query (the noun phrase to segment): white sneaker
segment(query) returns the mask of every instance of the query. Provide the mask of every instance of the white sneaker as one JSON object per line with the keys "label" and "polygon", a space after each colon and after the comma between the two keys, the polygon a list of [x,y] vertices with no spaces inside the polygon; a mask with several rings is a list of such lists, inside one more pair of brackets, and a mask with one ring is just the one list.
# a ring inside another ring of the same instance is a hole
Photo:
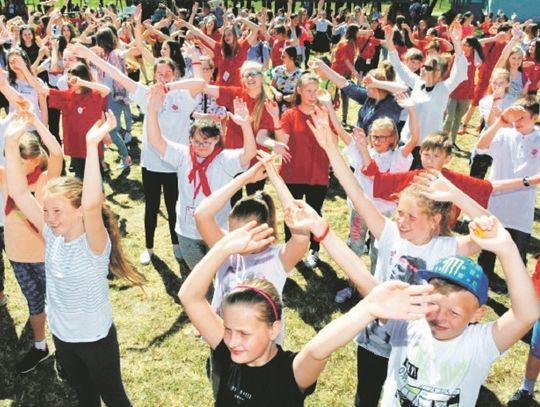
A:
{"label": "white sneaker", "polygon": [[183,258],[183,257],[179,244],[173,244],[173,252],[175,256],[178,260],[182,260]]}
{"label": "white sneaker", "polygon": [[139,260],[142,266],[143,265],[147,265],[151,263],[152,250],[146,249],[141,253]]}
{"label": "white sneaker", "polygon": [[319,261],[319,253],[318,251],[310,250],[306,259],[304,262],[304,264],[308,267],[312,268],[316,267]]}
{"label": "white sneaker", "polygon": [[347,287],[347,288],[342,289],[337,292],[335,298],[335,302],[339,304],[341,304],[345,302],[352,297],[353,291],[351,287]]}

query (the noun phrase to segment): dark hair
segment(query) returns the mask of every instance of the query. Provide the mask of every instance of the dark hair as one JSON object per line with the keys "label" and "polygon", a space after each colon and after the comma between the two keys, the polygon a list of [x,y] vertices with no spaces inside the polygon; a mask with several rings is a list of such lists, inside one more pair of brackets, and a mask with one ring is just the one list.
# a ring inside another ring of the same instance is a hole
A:
{"label": "dark hair", "polygon": [[96,44],[103,49],[106,54],[108,54],[117,48],[118,44],[116,34],[108,27],[104,27],[99,30],[96,34]]}
{"label": "dark hair", "polygon": [[345,41],[354,41],[355,49],[356,47],[356,38],[359,30],[359,26],[355,24],[350,24],[347,28],[344,38]]}
{"label": "dark hair", "polygon": [[158,65],[166,65],[170,67],[173,72],[177,72],[178,68],[177,64],[170,58],[166,57],[160,57],[155,60],[155,61],[153,69],[154,75],[155,76],[156,69]]}
{"label": "dark hair", "polygon": [[483,63],[485,58],[484,56],[483,49],[483,48],[479,41],[478,40],[475,36],[469,36],[465,38],[465,42],[472,47],[474,51],[475,51]]}
{"label": "dark hair", "polygon": [[[93,79],[91,71],[88,65],[84,63],[80,63],[78,62],[68,69],[67,73],[76,76],[81,79],[91,82]],[[88,88],[83,86],[81,89],[81,94],[86,95],[92,91]]]}
{"label": "dark hair", "polygon": [[274,32],[277,36],[277,34],[286,35],[286,29],[284,25],[280,24],[274,26]]}
{"label": "dark hair", "polygon": [[62,24],[61,32],[60,33],[63,38],[66,38],[64,37],[63,36],[63,31],[64,27],[68,27],[69,30],[71,35],[69,40],[70,42],[74,40],[77,35],[77,31],[74,25],[70,23],[66,23]]}
{"label": "dark hair", "polygon": [[501,23],[497,29],[497,33],[502,32],[507,32],[511,30],[512,26],[508,23],[503,23],[502,25]]}
{"label": "dark hair", "polygon": [[534,55],[530,55],[529,50],[527,50],[527,55],[532,58],[535,63],[536,63],[540,62],[540,40],[539,38],[535,38],[531,43],[534,43],[535,47],[535,50]]}
{"label": "dark hair", "polygon": [[11,55],[17,55],[21,57],[25,63],[28,70],[31,71],[31,64],[28,55],[24,49],[16,47],[12,49],[8,52],[6,57],[8,72],[8,76],[9,82],[11,86],[15,86],[16,80],[17,79],[15,71],[14,72],[9,63],[9,59]]}
{"label": "dark hair", "polygon": [[181,51],[180,45],[178,42],[171,40],[165,40],[164,45],[166,42],[169,47],[170,51],[170,59],[174,62],[179,73],[181,77],[185,76],[185,70],[186,66],[184,58]]}
{"label": "dark hair", "polygon": [[277,239],[276,232],[277,232],[276,223],[275,206],[272,198],[267,192],[259,191],[254,194],[244,197],[235,203],[229,215],[229,217],[241,220],[246,220],[252,218],[256,220],[259,225],[265,223],[274,230],[274,235]]}
{"label": "dark hair", "polygon": [[24,42],[22,40],[22,33],[27,30],[31,32],[32,34],[32,44],[30,45],[37,45],[36,40],[36,36],[34,28],[32,26],[25,24],[21,26],[19,30],[19,35],[21,40],[20,43],[21,45],[25,46]]}
{"label": "dark hair", "polygon": [[297,50],[295,46],[288,46],[283,49],[283,50],[294,62],[295,66],[299,67],[300,65],[300,63],[298,59],[298,54]]}
{"label": "dark hair", "polygon": [[438,150],[442,151],[446,155],[452,155],[452,150],[453,144],[451,139],[445,131],[430,133],[424,140],[421,145],[421,151],[425,150],[427,151]]}
{"label": "dark hair", "polygon": [[516,106],[520,106],[522,107],[532,115],[538,115],[540,111],[540,104],[535,96],[531,95],[527,95],[520,98],[515,101],[513,105]]}
{"label": "dark hair", "polygon": [[[223,32],[222,43],[222,54],[224,58],[231,58],[235,57],[239,48],[238,43],[238,38],[236,32],[232,26],[230,26],[225,28]],[[227,30],[230,30],[233,36],[233,45],[229,45],[229,44],[225,42],[224,38]]]}
{"label": "dark hair", "polygon": [[217,146],[223,147],[223,141],[220,130],[215,123],[207,120],[196,120],[191,127],[189,137],[193,138],[198,131],[203,137],[208,138],[218,138]]}
{"label": "dark hair", "polygon": [[54,38],[58,40],[58,52],[61,56],[62,55],[67,46],[67,41],[65,37],[61,35],[57,35],[52,38]]}
{"label": "dark hair", "polygon": [[282,310],[282,301],[276,289],[271,282],[261,279],[252,279],[241,283],[242,287],[233,290],[226,296],[223,302],[223,307],[238,304],[242,304],[249,305],[251,309],[256,307],[261,311],[259,320],[270,325],[277,320],[281,320]]}

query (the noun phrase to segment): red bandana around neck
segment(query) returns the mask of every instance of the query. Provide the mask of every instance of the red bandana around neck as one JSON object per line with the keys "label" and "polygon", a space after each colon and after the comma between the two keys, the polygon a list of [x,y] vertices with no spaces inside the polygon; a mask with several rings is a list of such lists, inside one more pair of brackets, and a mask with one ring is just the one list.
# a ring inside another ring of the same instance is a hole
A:
{"label": "red bandana around neck", "polygon": [[[216,146],[210,155],[201,162],[198,161],[195,152],[193,145],[190,144],[189,149],[190,156],[192,163],[193,167],[188,175],[189,182],[194,184],[194,192],[193,199],[196,198],[201,189],[205,196],[209,196],[211,192],[210,186],[206,174],[206,172],[209,166],[212,162],[223,150],[223,148]],[[196,178],[198,178],[199,182],[197,185]]]}

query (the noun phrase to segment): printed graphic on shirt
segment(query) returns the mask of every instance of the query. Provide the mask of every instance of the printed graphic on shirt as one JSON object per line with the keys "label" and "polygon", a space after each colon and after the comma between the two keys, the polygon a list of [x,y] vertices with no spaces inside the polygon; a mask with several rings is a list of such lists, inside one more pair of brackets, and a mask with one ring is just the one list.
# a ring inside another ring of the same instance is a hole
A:
{"label": "printed graphic on shirt", "polygon": [[417,271],[420,269],[427,269],[426,261],[422,258],[410,256],[401,256],[397,262],[395,262],[390,275],[390,280],[397,280],[406,282],[410,284],[420,284],[421,282],[418,276]]}

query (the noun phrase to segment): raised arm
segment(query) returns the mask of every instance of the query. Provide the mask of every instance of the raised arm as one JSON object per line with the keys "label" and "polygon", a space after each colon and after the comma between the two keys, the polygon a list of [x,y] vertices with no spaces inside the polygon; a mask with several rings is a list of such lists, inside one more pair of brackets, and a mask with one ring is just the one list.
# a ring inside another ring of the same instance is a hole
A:
{"label": "raised arm", "polygon": [[257,42],[258,38],[259,28],[258,24],[251,22],[249,19],[245,18],[241,18],[237,19],[244,24],[248,27],[250,32],[247,38],[247,40],[250,46],[255,44]]}
{"label": "raised arm", "polygon": [[217,242],[195,267],[184,282],[179,292],[179,296],[185,311],[193,324],[212,349],[216,348],[224,337],[224,328],[223,321],[212,308],[206,298],[206,294],[217,272],[229,255],[242,252],[257,251],[273,242],[272,231],[266,224],[257,226],[255,221],[251,221],[242,227],[230,232]]}
{"label": "raised arm", "polygon": [[49,180],[60,176],[62,171],[63,163],[63,153],[62,148],[55,137],[52,135],[47,126],[32,113],[31,113],[31,123],[35,128],[48,151],[49,155],[47,174]]}
{"label": "raised arm", "polygon": [[325,150],[327,154],[336,176],[354,205],[355,209],[367,224],[367,226],[377,239],[381,236],[385,223],[385,218],[378,210],[362,189],[357,181],[339,150],[334,136],[329,126],[327,117],[325,112],[316,107],[316,114],[312,115],[313,123],[307,122],[320,146]]}
{"label": "raised arm", "polygon": [[409,124],[411,137],[407,142],[401,149],[403,156],[406,157],[411,154],[413,150],[416,146],[418,142],[420,130],[419,129],[419,123],[416,110],[415,104],[413,100],[405,93],[396,94],[396,100],[400,106],[408,112],[409,118]]}
{"label": "raised arm", "polygon": [[205,199],[201,203],[197,208],[195,212],[195,218],[199,232],[207,245],[212,247],[225,236],[226,231],[220,228],[216,220],[217,215],[225,205],[229,202],[236,192],[240,190],[247,184],[256,182],[266,178],[265,169],[262,163],[259,162],[245,172],[234,178],[224,186],[213,192]]}
{"label": "raised arm", "polygon": [[213,39],[207,35],[201,30],[190,23],[184,20],[179,20],[180,26],[183,27],[181,26],[188,28],[191,32],[192,30],[193,34],[200,38],[206,43],[213,49],[216,46],[217,42]]}
{"label": "raised arm", "polygon": [[444,82],[445,85],[449,92],[452,92],[459,84],[467,79],[467,60],[463,52],[462,45],[462,26],[457,22],[453,22],[449,28],[448,33],[454,46],[455,54],[455,59],[448,78]]}
{"label": "raised arm", "polygon": [[504,68],[507,60],[512,50],[516,46],[518,46],[521,40],[522,33],[519,27],[519,23],[513,27],[512,32],[512,39],[507,43],[502,52],[496,64],[494,69],[499,68]]}
{"label": "raised arm", "polygon": [[135,41],[137,49],[141,52],[143,58],[147,60],[150,64],[154,64],[156,59],[152,53],[148,49],[144,44],[143,33],[143,27],[141,21],[142,11],[142,7],[139,3],[136,8],[133,18],[135,23],[134,34],[135,32]]}
{"label": "raised arm", "polygon": [[393,41],[394,29],[388,25],[384,27],[385,37],[385,44],[388,50],[388,57],[396,73],[401,80],[410,88],[414,88],[416,84],[420,79],[420,77],[411,71],[409,69],[405,64],[403,64],[395,47]]}
{"label": "raised arm", "polygon": [[363,82],[366,87],[371,87],[384,90],[391,93],[406,92],[408,91],[408,87],[404,84],[393,81],[386,81],[378,80],[368,74],[364,78]]}
{"label": "raised arm", "polygon": [[167,148],[168,143],[165,137],[161,134],[161,130],[159,125],[158,116],[159,110],[160,110],[165,98],[165,86],[159,83],[150,87],[149,86],[148,94],[147,117],[147,135],[148,141],[152,147],[157,151],[160,156],[164,156]]}
{"label": "raised arm", "polygon": [[412,286],[400,281],[388,281],[374,288],[369,295],[345,314],[330,323],[320,331],[306,345],[293,361],[293,370],[297,384],[301,389],[305,389],[315,382],[324,368],[328,359],[334,351],[347,344],[363,329],[371,322],[377,319],[398,319],[413,320],[423,318],[429,312],[435,310],[437,306],[432,303],[440,298],[440,294],[432,294],[433,286],[429,285],[420,285]]}
{"label": "raised arm", "polygon": [[86,138],[87,151],[81,203],[84,225],[90,250],[96,255],[102,254],[107,244],[107,232],[103,221],[102,208],[104,198],[98,150],[98,146],[109,131],[116,127],[116,122],[114,114],[110,110],[105,114],[106,120],[99,119],[87,133]]}
{"label": "raised arm", "polygon": [[19,142],[21,137],[25,132],[31,119],[28,115],[16,115],[12,119],[4,134],[5,140],[6,182],[9,196],[12,198],[19,209],[34,226],[41,232],[44,226],[44,214],[41,206],[30,191],[27,179],[20,156],[19,147]]}
{"label": "raised arm", "polygon": [[528,114],[523,107],[519,106],[510,106],[504,110],[498,118],[494,122],[485,132],[481,134],[476,145],[476,149],[481,150],[485,150],[489,148],[493,140],[497,133],[501,128],[508,127],[512,127],[514,122],[515,122]]}
{"label": "raised arm", "polygon": [[240,158],[240,160],[242,167],[247,167],[256,154],[256,143],[251,124],[251,120],[247,104],[240,98],[235,98],[234,103],[234,114],[228,111],[228,117],[242,129],[243,137],[243,152]]}
{"label": "raised arm", "polygon": [[136,82],[123,73],[117,68],[105,61],[89,49],[80,43],[78,43],[69,45],[70,49],[77,57],[87,59],[97,67],[104,72],[114,80],[120,84],[132,95],[137,90],[137,82]]}
{"label": "raised arm", "polygon": [[170,90],[180,89],[184,89],[190,91],[191,95],[195,96],[200,93],[205,89],[206,83],[203,78],[193,78],[189,79],[184,79],[166,84],[166,87]]}
{"label": "raised arm", "polygon": [[537,297],[528,272],[522,260],[518,250],[509,233],[495,217],[485,217],[475,219],[469,225],[471,238],[483,249],[495,253],[501,263],[508,289],[511,303],[511,308],[498,319],[493,326],[493,336],[499,352],[504,352],[527,333],[540,315]]}
{"label": "raised arm", "polygon": [[76,76],[72,76],[69,81],[69,84],[73,86],[80,86],[95,90],[99,92],[102,97],[107,97],[110,92],[110,89],[106,86],[97,82],[88,81],[80,78]]}

